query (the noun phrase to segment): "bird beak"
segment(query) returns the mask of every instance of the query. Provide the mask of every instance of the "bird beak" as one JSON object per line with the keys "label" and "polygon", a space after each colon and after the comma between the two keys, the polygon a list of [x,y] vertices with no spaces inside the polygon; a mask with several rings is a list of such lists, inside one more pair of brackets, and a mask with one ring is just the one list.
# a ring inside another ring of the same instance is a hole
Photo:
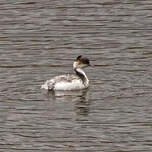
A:
{"label": "bird beak", "polygon": [[90,64],[89,63],[89,67],[94,67],[96,65]]}

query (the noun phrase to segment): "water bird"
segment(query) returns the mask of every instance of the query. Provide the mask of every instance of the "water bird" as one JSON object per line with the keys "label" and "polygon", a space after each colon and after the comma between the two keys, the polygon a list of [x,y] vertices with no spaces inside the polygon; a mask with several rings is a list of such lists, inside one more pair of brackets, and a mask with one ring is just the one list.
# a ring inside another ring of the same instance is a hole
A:
{"label": "water bird", "polygon": [[83,69],[84,68],[90,66],[90,62],[88,58],[84,57],[82,57],[81,55],[77,57],[73,64],[73,69],[75,73],[71,74],[67,74],[56,76],[55,77],[51,79],[46,81],[41,87],[41,88],[49,90],[80,90],[85,89],[89,87],[89,80]]}

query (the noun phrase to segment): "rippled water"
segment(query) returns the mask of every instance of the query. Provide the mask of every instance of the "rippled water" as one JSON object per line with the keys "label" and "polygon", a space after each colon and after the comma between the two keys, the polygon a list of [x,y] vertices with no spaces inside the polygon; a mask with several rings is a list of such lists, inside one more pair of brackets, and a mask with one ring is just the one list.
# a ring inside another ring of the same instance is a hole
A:
{"label": "rippled water", "polygon": [[[152,152],[152,12],[152,2],[148,0],[141,1],[137,0],[86,0],[82,1],[76,0],[69,1],[63,0],[45,0],[41,1],[32,0],[28,1],[22,0],[1,0],[0,5],[0,109],[0,151],[19,152],[29,151],[34,152],[40,152],[44,151],[53,152],[57,151],[67,152],[74,151],[93,152],[97,151],[112,152]],[[85,70],[91,82],[90,90],[71,92],[47,92],[40,89],[41,84],[46,80],[56,75],[65,73],[72,72],[72,61],[80,54],[89,57],[94,67]]]}

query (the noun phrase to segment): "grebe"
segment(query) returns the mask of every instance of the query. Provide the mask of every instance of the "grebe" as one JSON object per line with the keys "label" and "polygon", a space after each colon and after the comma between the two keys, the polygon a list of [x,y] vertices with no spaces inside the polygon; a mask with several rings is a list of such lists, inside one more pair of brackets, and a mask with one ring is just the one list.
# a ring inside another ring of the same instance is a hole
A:
{"label": "grebe", "polygon": [[75,72],[75,74],[69,74],[57,76],[51,79],[46,81],[41,87],[42,88],[49,90],[78,90],[85,89],[89,87],[89,80],[86,75],[84,71],[81,69],[89,66],[90,66],[90,64],[89,59],[85,58],[81,56],[78,56],[74,62],[73,65],[73,69]]}

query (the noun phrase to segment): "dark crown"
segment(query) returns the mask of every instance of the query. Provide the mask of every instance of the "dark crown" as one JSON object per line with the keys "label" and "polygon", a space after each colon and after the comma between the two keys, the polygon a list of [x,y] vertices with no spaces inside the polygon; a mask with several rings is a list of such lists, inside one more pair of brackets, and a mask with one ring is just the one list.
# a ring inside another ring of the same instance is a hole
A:
{"label": "dark crown", "polygon": [[84,64],[90,65],[90,62],[88,58],[85,58],[80,55],[80,56],[77,57],[76,61],[79,61]]}

